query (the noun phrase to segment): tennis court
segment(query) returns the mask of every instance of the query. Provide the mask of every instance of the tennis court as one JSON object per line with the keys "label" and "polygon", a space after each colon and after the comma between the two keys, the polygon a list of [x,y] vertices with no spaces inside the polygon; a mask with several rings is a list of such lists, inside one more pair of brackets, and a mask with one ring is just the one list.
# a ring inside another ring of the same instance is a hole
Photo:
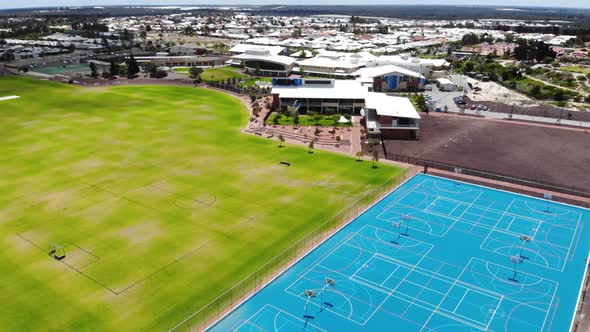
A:
{"label": "tennis court", "polygon": [[590,228],[584,224],[590,217],[589,210],[419,173],[361,215],[211,327],[212,331],[370,331],[387,330],[410,331],[568,331],[572,324],[590,249]]}

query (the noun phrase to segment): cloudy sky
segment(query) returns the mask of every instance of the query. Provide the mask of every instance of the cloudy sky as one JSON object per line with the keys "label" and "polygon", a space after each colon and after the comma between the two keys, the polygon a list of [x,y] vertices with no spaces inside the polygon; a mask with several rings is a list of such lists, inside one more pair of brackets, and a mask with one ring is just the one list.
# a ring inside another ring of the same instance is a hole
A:
{"label": "cloudy sky", "polygon": [[[174,5],[207,4],[230,5],[247,4],[251,5],[266,4],[289,4],[293,5],[300,4],[332,5],[337,4],[366,4],[366,1],[358,0],[26,0],[22,1],[4,0],[0,0],[0,8],[39,7],[62,6],[74,6],[127,5]],[[539,0],[489,0],[484,3],[488,5],[513,6],[554,6],[567,7],[590,8],[590,0],[563,0],[559,1]],[[418,1],[396,0],[373,0],[370,4],[420,4],[473,5],[474,0],[422,0]]]}

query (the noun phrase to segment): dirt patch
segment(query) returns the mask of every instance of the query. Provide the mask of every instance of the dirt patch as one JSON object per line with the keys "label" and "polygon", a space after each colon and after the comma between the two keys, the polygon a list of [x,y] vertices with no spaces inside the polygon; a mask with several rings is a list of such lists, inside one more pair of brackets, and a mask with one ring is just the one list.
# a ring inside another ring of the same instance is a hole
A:
{"label": "dirt patch", "polygon": [[497,83],[489,81],[485,82],[466,77],[466,82],[472,85],[474,88],[478,87],[482,89],[478,91],[474,90],[469,90],[467,96],[472,100],[476,102],[482,101],[499,100],[509,100],[513,103],[522,105],[534,102],[531,98],[513,91]]}
{"label": "dirt patch", "polygon": [[124,238],[129,241],[130,245],[135,245],[150,242],[160,234],[162,233],[158,223],[154,222],[145,222],[140,224],[136,224],[119,230],[115,233],[119,236]]}
{"label": "dirt patch", "polygon": [[420,140],[412,141],[387,140],[383,143],[387,153],[398,154],[513,176],[519,178],[536,180],[568,187],[590,188],[590,152],[590,133],[584,131],[536,126],[531,125],[439,114],[422,116]]}

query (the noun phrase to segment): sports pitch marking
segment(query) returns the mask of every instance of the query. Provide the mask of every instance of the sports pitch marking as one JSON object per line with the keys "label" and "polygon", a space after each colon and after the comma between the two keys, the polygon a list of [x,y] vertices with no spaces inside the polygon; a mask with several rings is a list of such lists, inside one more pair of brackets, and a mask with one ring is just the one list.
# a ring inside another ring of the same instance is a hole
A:
{"label": "sports pitch marking", "polygon": [[[583,224],[590,216],[588,210],[425,175],[418,175],[400,187],[313,251],[231,313],[210,328],[214,331],[221,331],[233,326],[240,326],[239,330],[264,330],[287,331],[295,330],[358,331],[381,330],[393,327],[405,331],[446,331],[473,330],[534,331],[567,330],[572,322],[585,269],[586,253],[590,252],[590,235]],[[270,309],[289,323],[271,325],[264,319],[255,319]],[[325,284],[325,278],[334,279],[335,285]],[[313,291],[314,297],[306,296],[307,291]],[[254,319],[258,325],[250,324]]]}

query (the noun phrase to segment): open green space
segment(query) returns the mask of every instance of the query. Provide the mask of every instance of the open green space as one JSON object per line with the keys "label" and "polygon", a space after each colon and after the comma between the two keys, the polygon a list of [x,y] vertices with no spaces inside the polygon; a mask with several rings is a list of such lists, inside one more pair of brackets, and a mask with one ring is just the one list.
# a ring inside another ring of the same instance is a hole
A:
{"label": "open green space", "polygon": [[557,70],[570,72],[586,74],[590,74],[590,67],[571,66],[566,66],[562,67],[558,67]]}
{"label": "open green space", "polygon": [[[240,72],[241,68],[231,67],[221,67],[217,68],[208,68],[204,69],[201,75],[202,80],[206,82],[213,82],[224,81],[230,79],[236,78],[241,79],[247,78],[247,75]],[[173,69],[174,71],[188,74],[190,67],[178,67]]]}
{"label": "open green space", "polygon": [[[45,81],[7,77],[0,79],[0,96],[17,95],[19,99],[0,101],[0,273],[0,331],[166,331],[226,290],[315,228],[402,171],[385,163],[373,170],[370,162],[356,162],[355,158],[319,151],[309,154],[305,147],[289,145],[280,149],[275,141],[241,133],[248,120],[246,108],[237,98],[207,89],[167,86],[127,86],[84,88]],[[51,244],[63,245],[67,256],[60,261],[48,256]],[[289,161],[291,166],[281,166],[278,161]]]}
{"label": "open green space", "polygon": [[518,91],[536,99],[554,99],[559,90],[562,95],[563,100],[572,99],[578,97],[579,93],[568,90],[559,88],[531,79],[527,77],[522,78],[508,81],[502,82],[507,87]]}

